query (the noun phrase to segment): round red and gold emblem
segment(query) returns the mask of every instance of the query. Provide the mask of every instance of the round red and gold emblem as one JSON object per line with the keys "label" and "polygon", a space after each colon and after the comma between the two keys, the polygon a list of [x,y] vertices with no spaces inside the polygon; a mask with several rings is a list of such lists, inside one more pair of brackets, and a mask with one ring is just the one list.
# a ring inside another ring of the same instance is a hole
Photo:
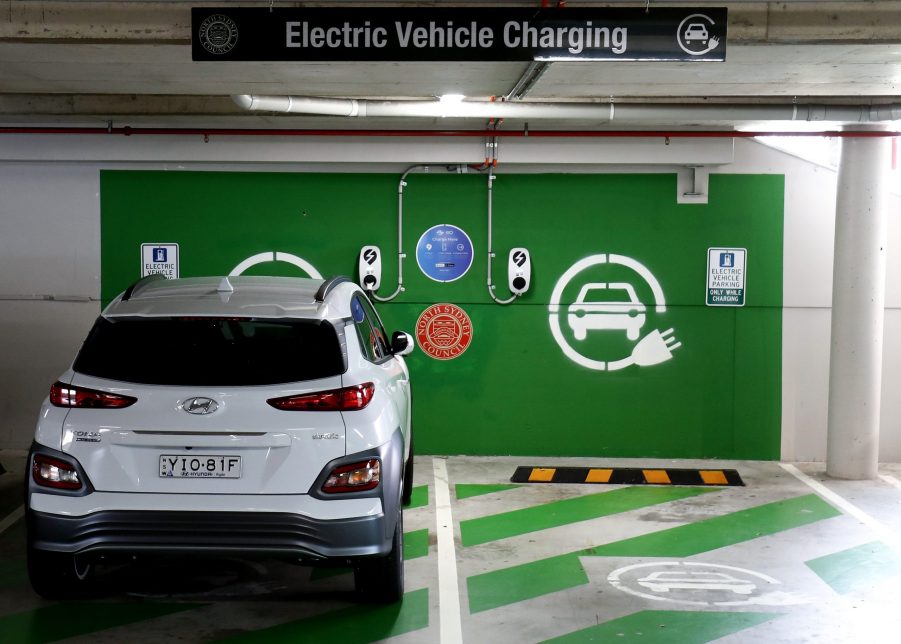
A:
{"label": "round red and gold emblem", "polygon": [[472,338],[472,322],[464,310],[453,304],[442,303],[433,305],[422,312],[417,321],[416,328],[417,341],[421,349],[430,357],[441,360],[448,360],[460,356],[468,347]]}

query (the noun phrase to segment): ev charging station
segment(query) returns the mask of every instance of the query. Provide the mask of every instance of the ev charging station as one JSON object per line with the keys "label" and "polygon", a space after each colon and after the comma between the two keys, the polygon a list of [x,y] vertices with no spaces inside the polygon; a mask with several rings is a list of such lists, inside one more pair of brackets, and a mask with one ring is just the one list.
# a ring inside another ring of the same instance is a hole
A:
{"label": "ev charging station", "polygon": [[510,291],[517,295],[525,293],[530,288],[531,274],[531,260],[529,251],[525,248],[519,247],[511,249],[508,256],[508,284]]}
{"label": "ev charging station", "polygon": [[382,261],[381,256],[381,252],[378,246],[368,245],[362,248],[360,252],[358,264],[360,284],[363,289],[370,292],[378,290],[381,284]]}

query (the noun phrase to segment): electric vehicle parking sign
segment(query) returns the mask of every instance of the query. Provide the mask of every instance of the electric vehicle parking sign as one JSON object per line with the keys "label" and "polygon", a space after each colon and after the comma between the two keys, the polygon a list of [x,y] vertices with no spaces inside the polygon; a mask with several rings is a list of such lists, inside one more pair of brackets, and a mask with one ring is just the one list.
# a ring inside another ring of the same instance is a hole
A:
{"label": "electric vehicle parking sign", "polygon": [[430,227],[420,238],[416,250],[416,259],[421,271],[432,280],[440,282],[451,282],[463,277],[472,265],[473,259],[473,244],[468,235],[461,229],[455,226],[447,224]]}
{"label": "electric vehicle parking sign", "polygon": [[145,277],[152,274],[161,274],[170,279],[179,278],[179,245],[175,243],[142,243],[141,248],[141,276]]}
{"label": "electric vehicle parking sign", "polygon": [[740,248],[708,248],[706,306],[727,306],[740,307],[745,305],[746,249]]}

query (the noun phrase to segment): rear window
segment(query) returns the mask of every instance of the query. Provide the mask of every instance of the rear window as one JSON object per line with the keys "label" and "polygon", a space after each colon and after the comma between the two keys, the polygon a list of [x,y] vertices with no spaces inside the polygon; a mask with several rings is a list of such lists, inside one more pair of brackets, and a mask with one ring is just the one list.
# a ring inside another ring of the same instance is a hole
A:
{"label": "rear window", "polygon": [[100,317],[96,322],[77,357],[73,369],[81,374],[141,384],[242,386],[287,383],[339,375],[345,371],[343,356],[335,329],[330,323],[317,321],[208,318],[170,318],[108,319]]}

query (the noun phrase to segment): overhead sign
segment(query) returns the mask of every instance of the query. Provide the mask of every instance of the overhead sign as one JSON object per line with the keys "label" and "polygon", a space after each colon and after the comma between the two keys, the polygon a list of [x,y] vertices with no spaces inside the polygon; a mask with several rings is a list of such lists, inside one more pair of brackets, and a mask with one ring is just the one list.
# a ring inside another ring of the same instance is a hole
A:
{"label": "overhead sign", "polygon": [[192,8],[192,58],[196,61],[529,61],[600,60],[637,61],[725,61],[728,9],[718,8],[629,7],[563,8],[447,8],[425,7],[382,8],[265,8]]}
{"label": "overhead sign", "polygon": [[746,249],[726,248],[709,248],[708,253],[707,285],[706,306],[730,306],[739,307],[745,305]]}
{"label": "overhead sign", "polygon": [[424,232],[417,243],[416,254],[417,263],[424,274],[431,279],[440,282],[449,282],[457,280],[467,272],[473,263],[473,247],[472,242],[466,232],[455,226],[447,224],[442,224],[430,228]]}
{"label": "overhead sign", "polygon": [[141,248],[141,276],[145,277],[152,274],[161,274],[170,279],[179,278],[179,247],[177,243],[142,243]]}

